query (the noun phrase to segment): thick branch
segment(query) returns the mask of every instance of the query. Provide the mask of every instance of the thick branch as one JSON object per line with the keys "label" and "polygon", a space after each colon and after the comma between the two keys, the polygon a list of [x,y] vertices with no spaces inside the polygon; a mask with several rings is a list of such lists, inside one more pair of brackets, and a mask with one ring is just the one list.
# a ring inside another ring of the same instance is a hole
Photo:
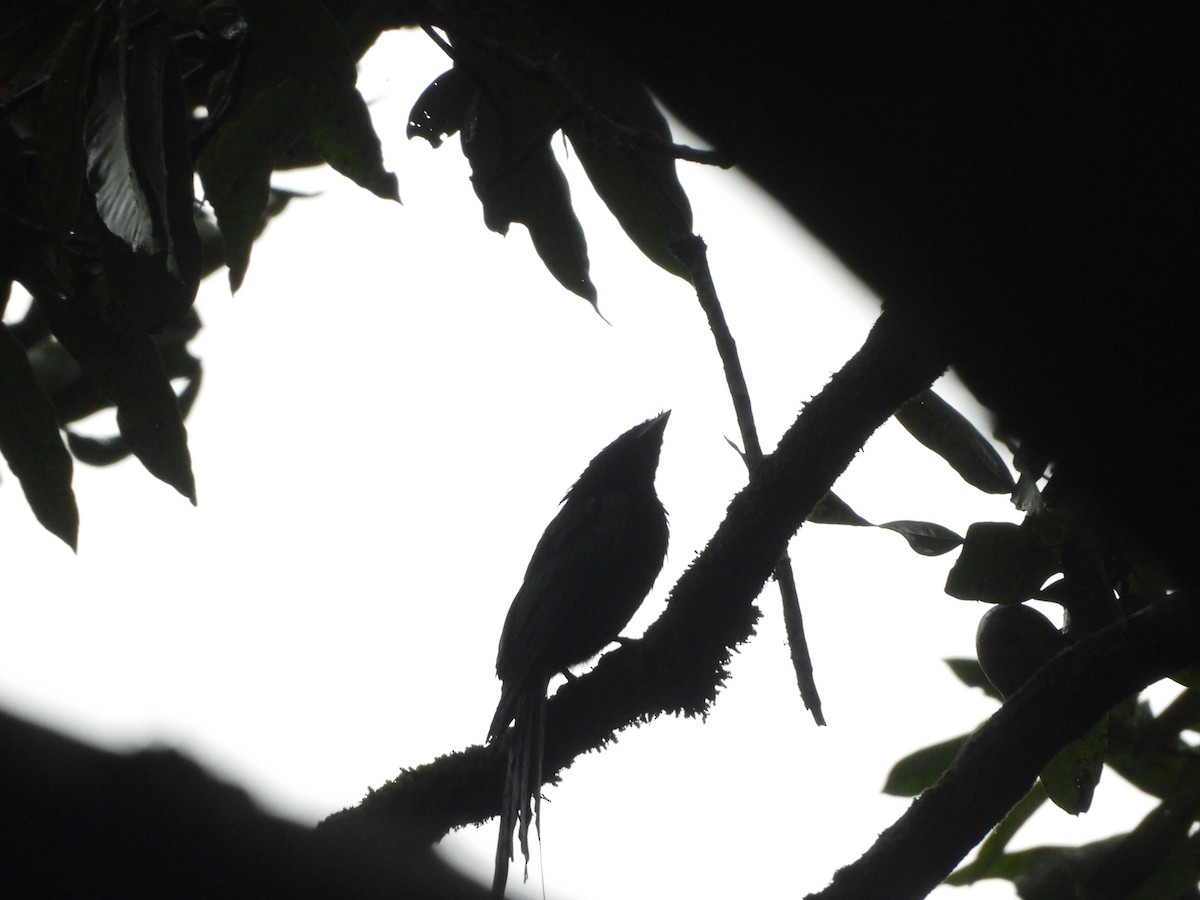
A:
{"label": "thick branch", "polygon": [[[709,708],[726,677],[731,650],[751,636],[758,613],[752,604],[806,516],[874,431],[905,400],[931,384],[945,368],[937,338],[915,324],[884,313],[861,349],[807,406],[770,456],[765,457],[746,487],[732,500],[726,518],[708,545],[676,585],[666,610],[641,640],[628,643],[604,656],[591,672],[562,686],[548,705],[544,776],[551,780],[579,754],[606,744],[615,731],[665,712],[699,715]],[[371,794],[363,805],[326,820],[332,826],[364,814],[404,823],[408,829],[433,841],[452,827],[495,815],[499,809],[503,742],[498,745],[470,748],[409,772]]]}
{"label": "thick branch", "polygon": [[1200,659],[1200,611],[1194,597],[1177,595],[1105,629],[1059,654],[1012,697],[973,735],[939,783],[919,797],[859,860],[838,872],[829,888],[810,896],[808,900],[916,900],[927,896],[1030,788],[1041,770],[1061,747],[1084,734],[1108,710],[1128,696]]}

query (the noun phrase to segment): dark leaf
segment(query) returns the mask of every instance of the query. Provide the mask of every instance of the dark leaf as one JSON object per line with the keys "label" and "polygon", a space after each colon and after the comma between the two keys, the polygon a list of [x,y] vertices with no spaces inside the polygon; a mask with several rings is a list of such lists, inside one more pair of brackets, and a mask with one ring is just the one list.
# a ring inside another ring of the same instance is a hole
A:
{"label": "dark leaf", "polygon": [[[1171,834],[1172,839],[1152,860],[1157,864],[1149,875],[1141,883],[1131,900],[1196,900],[1200,892],[1200,832],[1183,839]],[[1121,861],[1135,866],[1139,861],[1138,856],[1131,854]],[[1133,845],[1134,852],[1142,850],[1140,846]],[[1143,865],[1147,857],[1142,856]]]}
{"label": "dark leaf", "polygon": [[51,225],[61,237],[74,229],[85,182],[86,159],[83,146],[84,115],[88,108],[92,81],[99,49],[108,43],[115,29],[112,4],[104,4],[96,10],[80,10],[57,52],[43,92],[42,109],[38,132],[38,164],[40,185]]}
{"label": "dark leaf", "polygon": [[467,116],[468,109],[478,89],[472,80],[459,69],[453,68],[443,73],[426,87],[412,108],[407,128],[407,138],[422,137],[437,149],[445,138],[452,135],[461,129]]}
{"label": "dark leaf", "polygon": [[[152,160],[157,156],[161,164],[161,150],[156,154],[152,147],[142,147],[141,160],[135,158],[134,139],[161,145],[161,114],[157,122],[144,120],[131,109],[129,90],[152,95],[161,95],[161,75],[154,60],[145,60],[136,73],[130,71],[130,56],[123,41],[118,41],[102,60],[96,78],[96,86],[84,123],[84,141],[87,163],[87,177],[94,193],[97,212],[108,229],[138,253],[155,254],[165,249],[165,237],[161,223],[165,196],[154,197],[155,186],[165,195],[165,171],[139,171],[139,163],[148,157]],[[143,99],[138,114],[153,105]],[[136,139],[131,123],[140,119]]]}
{"label": "dark leaf", "polygon": [[298,84],[289,81],[251,101],[222,126],[196,162],[203,183],[206,198],[213,208],[222,237],[222,244],[232,289],[240,287],[248,265],[253,242],[263,229],[270,193],[270,174],[275,163],[292,143],[307,131],[314,112],[308,93]]}
{"label": "dark leaf", "polygon": [[585,237],[572,207],[566,179],[552,153],[546,138],[500,165],[495,160],[501,140],[499,121],[484,103],[471,139],[461,143],[472,166],[475,191],[484,206],[485,223],[492,230],[505,235],[511,222],[524,224],[528,229],[536,251],[549,271],[563,286],[595,305],[597,294],[589,276],[589,262]]}
{"label": "dark leaf", "polygon": [[844,501],[831,490],[820,500],[807,517],[808,522],[823,524],[833,524],[857,526],[871,526],[872,523],[860,516]]}
{"label": "dark leaf", "polygon": [[1078,815],[1089,810],[1095,788],[1099,781],[1104,767],[1107,748],[1107,735],[1106,720],[1102,720],[1083,737],[1071,742],[1061,749],[1040,774],[1040,780],[1048,796],[1059,808],[1072,815]]}
{"label": "dark leaf", "polygon": [[995,603],[1015,603],[1031,598],[1058,568],[1054,553],[1032,531],[1011,523],[984,522],[971,524],[964,541],[962,551],[948,575],[945,592],[958,599],[979,600]]}
{"label": "dark leaf", "polygon": [[[586,240],[572,206],[567,182],[550,148],[550,138],[558,129],[566,99],[559,90],[542,80],[528,78],[495,64],[484,55],[470,63],[483,82],[467,114],[467,122],[463,125],[460,145],[471,166],[473,187],[483,206],[485,225],[496,233],[507,234],[511,222],[526,225],[536,251],[549,271],[563,286],[594,304],[597,292],[590,279]],[[460,48],[460,61],[472,55],[469,43]]]}
{"label": "dark leaf", "polygon": [[[201,240],[202,250],[202,260],[201,275],[205,278],[226,264],[224,238],[215,220],[202,208],[197,208],[195,216],[195,223]],[[252,239],[258,237],[270,220],[284,211],[294,198],[311,196],[281,189],[269,188],[267,203],[258,228],[254,233]]]}
{"label": "dark leaf", "polygon": [[863,527],[878,527],[902,535],[914,551],[927,556],[937,556],[953,550],[963,542],[962,538],[952,531],[935,523],[907,520],[899,520],[882,524],[877,526],[856,513],[848,504],[831,491],[826,494],[811,511],[806,521],[822,524],[833,524]]}
{"label": "dark leaf", "polygon": [[977,688],[997,700],[1003,700],[1002,695],[998,692],[985,675],[982,667],[976,659],[964,658],[953,658],[943,660],[960,681],[968,687]]}
{"label": "dark leaf", "polygon": [[[1177,721],[1173,713],[1174,703],[1157,716],[1152,715],[1149,705],[1143,701],[1131,708],[1119,707],[1109,715],[1109,746],[1108,764],[1122,777],[1143,792],[1164,800],[1171,800],[1192,790],[1200,790],[1200,754],[1181,736],[1181,730],[1189,728],[1186,722]],[[1194,692],[1188,691],[1181,699]]]}
{"label": "dark leaf", "polygon": [[1077,896],[1077,887],[1107,850],[1107,846],[1116,842],[1116,837],[1080,847],[1061,847],[1055,846],[1039,847],[1003,854],[991,861],[985,875],[969,866],[960,871],[971,876],[971,881],[963,880],[956,872],[946,881],[956,884],[966,884],[985,877],[1006,879],[1014,883],[1022,900],[1059,900]]}
{"label": "dark leaf", "polygon": [[914,551],[924,556],[936,556],[944,554],[960,546],[963,542],[963,538],[949,529],[935,523],[907,520],[900,520],[881,524],[877,527],[896,532],[905,538]]}
{"label": "dark leaf", "polygon": [[691,206],[677,176],[675,159],[667,149],[672,139],[669,126],[645,88],[613,64],[588,55],[586,72],[575,73],[586,90],[592,109],[573,117],[564,129],[592,185],[635,245],[652,261],[672,273],[690,282],[690,272],[670,249],[672,243],[692,233],[693,224]]}
{"label": "dark leaf", "polygon": [[174,311],[167,321],[176,321],[190,309],[200,278],[202,252],[195,222],[196,203],[194,161],[189,147],[190,111],[178,59],[168,39],[163,36],[167,48],[162,61],[162,93],[155,101],[154,111],[161,117],[162,128],[161,143],[161,167],[157,160],[152,168],[158,177],[163,177],[161,184],[167,251],[166,271],[179,282],[187,305]]}
{"label": "dark leaf", "polygon": [[[77,433],[67,430],[67,444],[71,452],[77,459],[86,464],[99,467],[111,465],[121,461],[131,455],[132,451],[127,441],[120,434],[104,438]],[[200,383],[200,374],[197,369],[195,376],[189,380],[178,397],[178,402],[181,416],[186,418],[198,394]]]}
{"label": "dark leaf", "polygon": [[898,421],[917,439],[946,460],[964,480],[982,491],[998,494],[1012,493],[1016,485],[1008,468],[992,444],[961,414],[931,390],[926,390],[906,402],[895,414]]}
{"label": "dark leaf", "polygon": [[307,136],[330,166],[362,187],[385,199],[400,201],[396,176],[384,168],[380,140],[374,129],[367,106],[359,92],[352,87],[336,95],[318,95],[315,99],[317,111]]}
{"label": "dark leaf", "polygon": [[1196,813],[1194,801],[1178,809],[1164,803],[1151,811],[1132,832],[1076,847],[1038,847],[1005,856],[994,869],[996,875],[1012,879],[1021,897],[1031,900],[1058,900],[1063,897],[1127,898],[1131,900],[1180,900],[1194,896],[1200,868],[1200,837],[1188,835]]}
{"label": "dark leaf", "polygon": [[883,789],[884,793],[895,796],[915,796],[936,783],[949,766],[969,736],[962,735],[915,752],[903,758],[894,765],[888,775]]}
{"label": "dark leaf", "polygon": [[103,309],[93,300],[42,300],[37,300],[56,336],[99,390],[116,405],[118,428],[132,451],[149,471],[195,503],[195,489],[186,435],[175,394],[163,369],[161,357],[151,339],[143,333],[105,319]]}
{"label": "dark leaf", "polygon": [[77,545],[78,513],[72,487],[72,460],[62,441],[53,404],[37,381],[25,352],[4,325],[0,323],[0,450],[19,481],[31,508],[42,525],[74,549]]}
{"label": "dark leaf", "polygon": [[[997,866],[998,874],[1012,880],[1023,900],[1059,900],[1076,896],[1080,885],[1084,884],[1096,867],[1119,841],[1121,837],[1114,837],[1076,847],[1042,846],[1006,855],[1003,859],[1006,866]],[[1112,894],[1118,898],[1122,894]]]}

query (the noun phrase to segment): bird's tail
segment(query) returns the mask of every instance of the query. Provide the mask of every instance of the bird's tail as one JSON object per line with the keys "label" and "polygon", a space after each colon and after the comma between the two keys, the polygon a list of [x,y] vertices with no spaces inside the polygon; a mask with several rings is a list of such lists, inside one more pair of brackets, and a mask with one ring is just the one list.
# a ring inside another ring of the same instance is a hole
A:
{"label": "bird's tail", "polygon": [[525,862],[525,878],[528,878],[529,846],[529,828],[532,821],[540,841],[540,810],[546,702],[545,685],[539,685],[537,689],[525,691],[518,699],[512,737],[509,747],[500,818],[500,831],[496,853],[493,892],[494,897],[503,897],[510,862],[514,857],[513,831],[517,826],[520,846]]}

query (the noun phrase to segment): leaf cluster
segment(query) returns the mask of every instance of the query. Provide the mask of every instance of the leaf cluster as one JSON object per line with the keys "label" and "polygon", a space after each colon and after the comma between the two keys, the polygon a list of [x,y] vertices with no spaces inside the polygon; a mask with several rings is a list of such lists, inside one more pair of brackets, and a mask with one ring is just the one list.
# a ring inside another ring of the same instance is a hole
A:
{"label": "leaf cluster", "polygon": [[[285,5],[255,0],[17,0],[0,15],[0,287],[6,299],[15,283],[32,298],[28,315],[0,339],[4,405],[0,412],[0,447],[42,523],[74,547],[78,518],[71,487],[71,457],[96,464],[132,455],[194,502],[195,490],[183,419],[199,388],[201,366],[186,346],[199,326],[192,307],[200,279],[225,266],[234,291],[246,276],[254,241],[293,196],[270,184],[276,170],[327,164],[379,197],[399,201],[397,178],[383,166],[381,146],[356,83],[356,61],[385,29],[421,23],[453,58],[453,67],[420,94],[408,130],[436,144],[459,132],[488,227],[504,234],[512,223],[524,224],[552,276],[594,304],[586,242],[550,141],[564,134],[596,189],[636,245],[653,261],[685,279],[691,276],[670,249],[673,241],[691,232],[691,210],[674,170],[677,156],[706,156],[671,144],[667,123],[644,88],[626,72],[582,45],[550,53],[537,29],[510,11],[458,18],[451,3],[438,8],[360,0],[303,0]],[[99,441],[68,431],[68,453],[59,432],[85,415],[115,406],[119,434]]]}
{"label": "leaf cluster", "polygon": [[[319,1],[282,6],[261,2],[15,0],[0,11],[0,308],[6,307],[16,284],[30,297],[27,310],[12,310],[0,327],[0,449],[41,523],[72,547],[77,540],[78,514],[72,488],[73,459],[100,466],[134,454],[148,470],[195,503],[195,485],[183,420],[200,388],[201,364],[187,346],[201,326],[192,306],[201,279],[227,265],[234,290],[244,278],[254,240],[294,195],[271,187],[272,170],[326,162],[378,195],[398,200],[395,175],[384,171],[379,143],[355,84],[355,61],[379,32],[356,26],[352,15],[344,28]],[[116,411],[117,436],[88,437],[67,426],[110,407]]]}
{"label": "leaf cluster", "polygon": [[[1200,814],[1200,755],[1190,737],[1200,726],[1200,685],[1194,665],[1173,676],[1184,689],[1167,708],[1155,715],[1146,701],[1131,697],[1113,708],[1084,735],[1063,746],[1041,771],[1038,781],[983,842],[974,860],[949,876],[948,884],[965,885],[990,877],[1011,880],[1023,898],[1120,896],[1164,900],[1193,896],[1200,877],[1200,848],[1193,833]],[[1003,702],[1063,650],[1141,610],[1153,607],[1175,592],[1164,572],[1121,538],[1091,521],[1066,487],[1043,469],[1044,461],[1027,461],[1018,448],[1015,456],[1020,475],[1012,500],[1027,513],[1019,524],[983,522],[971,526],[945,586],[950,597],[996,604],[982,617],[977,638],[978,659],[946,660],[958,680]],[[1158,800],[1158,806],[1129,832],[1079,847],[1045,846],[1009,852],[1008,844],[1046,800],[1073,816],[1088,812],[1105,767]],[[897,762],[883,789],[897,796],[916,796],[939,781],[972,737],[969,733],[922,749]],[[1063,606],[1062,630],[1025,602],[1034,599]]]}

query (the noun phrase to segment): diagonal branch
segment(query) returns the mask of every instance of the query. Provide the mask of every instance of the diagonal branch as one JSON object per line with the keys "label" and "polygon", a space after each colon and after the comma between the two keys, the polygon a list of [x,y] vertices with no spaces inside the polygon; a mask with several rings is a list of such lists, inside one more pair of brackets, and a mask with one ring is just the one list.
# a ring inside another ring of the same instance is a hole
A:
{"label": "diagonal branch", "polygon": [[809,896],[808,900],[916,900],[927,895],[1032,786],[1038,774],[1061,747],[1086,733],[1105,712],[1129,696],[1200,659],[1200,610],[1194,597],[1176,594],[1091,636],[1056,656],[974,733],[940,781],[920,796],[859,860],[839,871],[827,889]]}
{"label": "diagonal branch", "polygon": [[[548,703],[543,777],[551,781],[580,754],[605,745],[616,731],[666,712],[700,715],[709,709],[726,678],[731,651],[751,635],[758,613],[753,603],[806,516],[870,436],[903,401],[930,385],[946,367],[940,344],[931,330],[884,312],[861,349],[807,405],[771,455],[764,457],[748,484],[732,501],[725,519],[710,542],[677,583],[665,611],[640,640],[629,642],[602,657],[592,671],[565,684]],[[350,825],[362,816],[380,817],[421,839],[435,841],[450,828],[494,816],[499,809],[505,740],[486,747],[471,747],[411,771],[370,794],[359,807],[329,817],[324,826]]]}

